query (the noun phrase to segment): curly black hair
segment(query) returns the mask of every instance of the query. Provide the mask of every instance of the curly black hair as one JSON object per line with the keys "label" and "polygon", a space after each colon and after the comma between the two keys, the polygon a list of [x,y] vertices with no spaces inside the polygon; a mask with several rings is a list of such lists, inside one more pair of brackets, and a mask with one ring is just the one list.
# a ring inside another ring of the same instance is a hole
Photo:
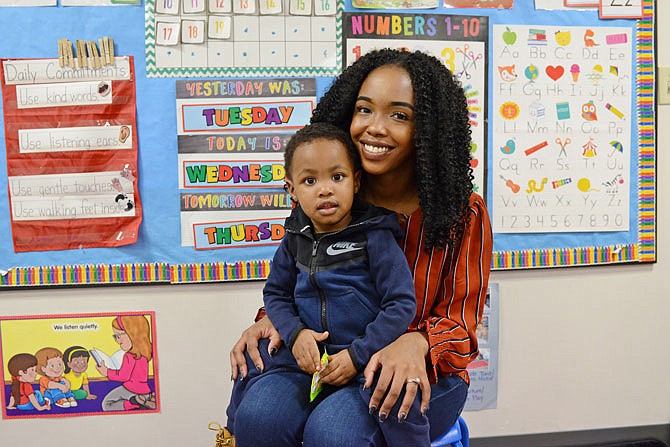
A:
{"label": "curly black hair", "polygon": [[439,59],[419,51],[407,51],[391,49],[381,49],[367,53],[342,72],[320,100],[310,122],[327,122],[349,131],[359,90],[369,73],[382,66],[393,65],[404,68],[409,74],[414,92],[415,130],[413,138],[416,150],[415,176],[419,192],[419,198],[425,219],[425,240],[429,248],[447,245],[452,248],[461,240],[469,217],[468,210],[469,199],[473,191],[473,178],[470,153],[471,145],[471,132],[468,115],[467,102],[463,89],[457,79]]}
{"label": "curly black hair", "polygon": [[321,122],[307,125],[296,132],[291,138],[287,144],[284,154],[284,162],[286,177],[290,179],[291,177],[292,162],[295,151],[302,145],[320,139],[336,141],[341,143],[345,148],[352,165],[354,173],[361,168],[361,162],[360,155],[355,145],[350,136],[348,128],[346,130],[329,123]]}

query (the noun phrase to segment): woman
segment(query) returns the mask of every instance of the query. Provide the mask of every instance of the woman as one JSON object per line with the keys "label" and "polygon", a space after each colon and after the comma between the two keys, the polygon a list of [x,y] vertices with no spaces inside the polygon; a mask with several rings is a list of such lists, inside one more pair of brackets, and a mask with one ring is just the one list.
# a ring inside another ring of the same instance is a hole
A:
{"label": "woman", "polygon": [[103,360],[96,368],[101,375],[112,381],[121,382],[121,385],[110,391],[104,398],[102,402],[102,411],[110,411],[144,409],[155,409],[154,395],[148,384],[149,366],[153,352],[151,338],[151,328],[148,319],[142,315],[116,316],[112,321],[113,338],[124,352],[122,363],[118,369],[109,368]]}
{"label": "woman", "polygon": [[[269,358],[258,350],[259,339],[268,338],[261,346],[271,355],[280,343],[279,336],[269,320],[261,314],[257,322],[243,333],[230,354],[233,379],[242,378],[250,384],[245,388],[236,385],[233,396],[235,427],[238,445],[297,446],[302,439],[305,446],[384,446],[389,444],[381,435],[378,425],[390,419],[408,423],[420,423],[423,415],[429,418],[431,440],[442,434],[456,421],[464,405],[469,381],[466,366],[478,353],[475,331],[483,310],[491,261],[492,237],[488,213],[481,197],[473,193],[470,147],[471,142],[466,99],[458,82],[439,60],[423,53],[384,49],[366,54],[341,74],[318,104],[311,122],[329,122],[349,131],[360,152],[364,171],[360,195],[370,203],[396,211],[407,234],[401,244],[413,273],[417,302],[417,313],[407,332],[373,356],[365,370],[366,391],[347,386],[329,396],[311,413],[300,408],[286,408],[276,388],[284,386],[284,395],[291,392],[291,383],[272,383],[272,394],[264,387],[274,378],[257,375]],[[420,390],[422,415],[408,414],[410,404]],[[368,408],[355,393],[371,392]],[[255,369],[250,371],[245,360],[245,350]],[[322,374],[322,380],[328,384],[327,368]]]}

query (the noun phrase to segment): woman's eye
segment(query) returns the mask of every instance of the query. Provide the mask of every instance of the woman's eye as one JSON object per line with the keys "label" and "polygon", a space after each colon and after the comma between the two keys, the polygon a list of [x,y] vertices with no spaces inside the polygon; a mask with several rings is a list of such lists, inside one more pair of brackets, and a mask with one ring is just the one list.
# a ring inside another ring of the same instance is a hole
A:
{"label": "woman's eye", "polygon": [[404,113],[400,112],[394,112],[391,116],[396,119],[403,120],[408,120],[410,119],[408,115]]}
{"label": "woman's eye", "polygon": [[343,180],[344,177],[343,174],[336,174],[332,176],[333,181],[334,181],[338,182],[342,180]]}
{"label": "woman's eye", "polygon": [[370,109],[369,108],[365,106],[359,105],[360,106],[356,106],[355,111],[358,113],[370,113]]}

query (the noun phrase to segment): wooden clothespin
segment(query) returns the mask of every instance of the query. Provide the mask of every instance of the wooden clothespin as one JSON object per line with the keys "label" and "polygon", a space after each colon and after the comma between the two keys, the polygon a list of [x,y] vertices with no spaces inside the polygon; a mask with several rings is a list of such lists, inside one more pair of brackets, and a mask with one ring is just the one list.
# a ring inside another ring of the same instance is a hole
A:
{"label": "wooden clothespin", "polygon": [[113,38],[109,37],[108,38],[108,43],[110,59],[110,65],[114,66],[115,64],[115,60],[114,43]]}
{"label": "wooden clothespin", "polygon": [[58,40],[58,55],[59,65],[62,69],[65,65],[64,52],[65,51],[64,38]]}
{"label": "wooden clothespin", "polygon": [[100,58],[100,54],[96,45],[96,41],[92,41],[90,42],[91,48],[91,50],[93,54],[94,62],[94,69],[98,69],[102,67],[102,64]]}
{"label": "wooden clothespin", "polygon": [[73,51],[72,44],[68,39],[66,49],[67,50],[67,54],[68,64],[71,69],[75,68],[74,56]]}
{"label": "wooden clothespin", "polygon": [[78,68],[84,68],[87,64],[86,49],[83,40],[77,40],[76,42],[77,50],[77,54]]}

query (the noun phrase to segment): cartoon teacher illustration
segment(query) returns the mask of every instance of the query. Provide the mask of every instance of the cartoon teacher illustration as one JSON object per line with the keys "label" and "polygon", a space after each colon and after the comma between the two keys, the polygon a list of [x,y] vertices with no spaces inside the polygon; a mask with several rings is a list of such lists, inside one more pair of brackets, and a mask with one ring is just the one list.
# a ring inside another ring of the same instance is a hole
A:
{"label": "cartoon teacher illustration", "polygon": [[110,391],[104,398],[102,402],[103,411],[133,410],[140,409],[156,409],[156,403],[155,393],[148,386],[149,364],[152,358],[152,346],[150,324],[147,318],[142,315],[126,315],[116,317],[112,322],[113,337],[124,353],[120,365],[107,365],[105,360],[96,359],[96,368],[100,374],[112,381],[122,382],[120,386]]}

